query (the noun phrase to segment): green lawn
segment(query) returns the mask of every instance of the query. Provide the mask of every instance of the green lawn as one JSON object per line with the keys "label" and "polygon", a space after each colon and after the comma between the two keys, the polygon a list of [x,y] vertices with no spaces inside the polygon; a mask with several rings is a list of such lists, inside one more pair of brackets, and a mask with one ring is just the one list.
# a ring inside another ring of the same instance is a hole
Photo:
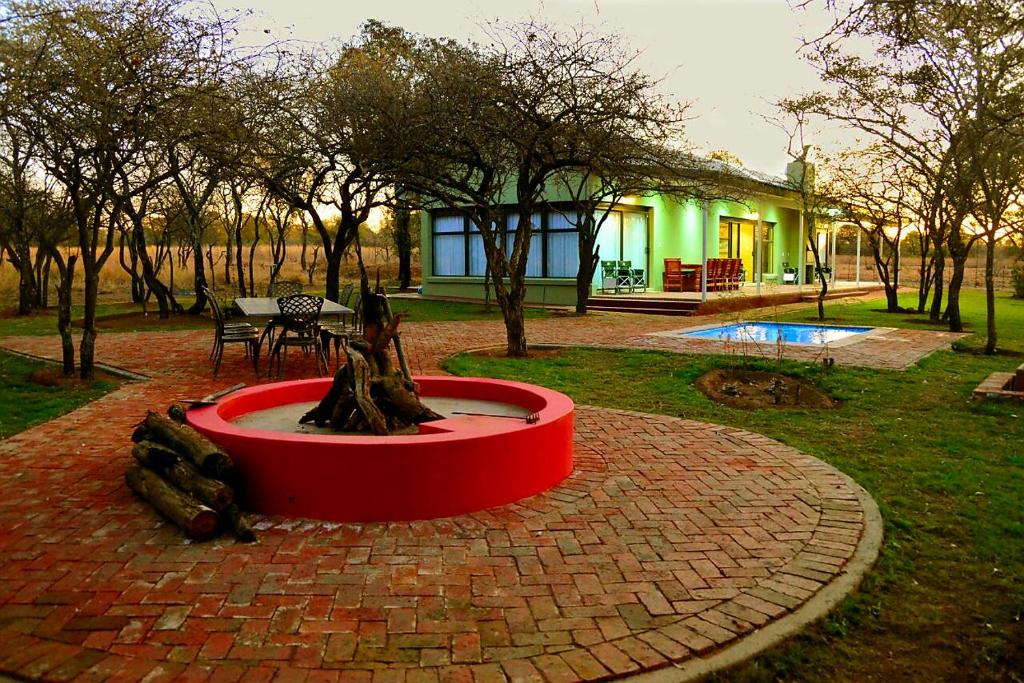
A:
{"label": "green lawn", "polygon": [[[148,316],[142,317],[142,306],[130,303],[105,303],[98,306],[98,328],[101,334],[105,331],[119,332],[155,330],[212,329],[212,322],[208,315],[195,316],[181,315],[165,320],[160,320],[154,305],[149,305]],[[396,298],[391,301],[395,312],[405,311],[409,322],[469,320],[502,320],[502,315],[496,304],[486,309],[483,304]],[[0,317],[0,336],[29,336],[57,334],[55,309],[34,312],[28,316],[15,316],[9,311]],[[525,318],[536,318],[549,316],[551,312],[545,309],[529,308],[525,310]],[[82,306],[76,304],[73,308],[73,319],[79,321],[82,314]],[[179,302],[186,307],[192,304],[190,297],[180,297]]]}
{"label": "green lawn", "polygon": [[[487,320],[502,320],[502,315],[498,306],[493,304],[487,309],[481,304],[465,302],[458,302],[397,298],[391,298],[391,304],[394,312],[406,312],[408,322],[445,321]],[[537,308],[527,308],[524,312],[525,318],[539,318],[551,315],[550,310]]]}
{"label": "green lawn", "polygon": [[[880,560],[861,589],[824,622],[744,668],[717,677],[728,681],[823,680],[1021,680],[1024,664],[1024,433],[1020,418],[1024,405],[972,402],[970,390],[992,370],[1010,370],[1022,361],[1016,355],[987,357],[971,353],[936,353],[905,373],[837,367],[825,375],[819,368],[787,362],[785,370],[812,380],[844,404],[827,413],[800,410],[743,412],[714,404],[691,386],[707,370],[743,362],[734,358],[633,351],[570,350],[559,356],[524,360],[458,356],[446,366],[456,374],[489,376],[533,382],[565,392],[581,403],[666,414],[731,425],[766,434],[823,459],[851,475],[874,496],[886,520],[886,539]],[[828,305],[829,322],[921,327],[916,315],[875,313],[883,302]],[[1003,297],[998,301],[1002,347],[1024,352],[1024,302]],[[965,317],[973,329],[984,329],[983,297],[975,291],[964,296]],[[785,319],[805,321],[812,311],[787,313]]]}
{"label": "green lawn", "polygon": [[[944,330],[949,329],[945,323],[929,323],[927,314],[905,313],[884,313],[885,300],[862,301],[840,299],[826,304],[826,324],[869,325]],[[999,348],[1024,354],[1024,300],[1012,298],[1009,293],[997,293],[997,331]],[[984,291],[969,289],[961,292],[962,317],[967,332],[976,332],[972,337],[964,339],[960,346],[969,350],[980,350],[984,348],[986,323]],[[810,307],[800,310],[787,312],[777,316],[778,320],[794,322],[817,322],[816,308]],[[917,293],[908,293],[899,299],[902,306],[916,309]],[[762,319],[776,319],[776,315],[761,315]]]}
{"label": "green lawn", "polygon": [[113,390],[117,385],[116,381],[99,380],[85,384],[73,380],[70,384],[53,386],[30,379],[34,372],[36,378],[45,381],[59,373],[59,367],[53,364],[37,361],[0,351],[0,439],[6,438],[33,425],[47,421],[68,412]]}

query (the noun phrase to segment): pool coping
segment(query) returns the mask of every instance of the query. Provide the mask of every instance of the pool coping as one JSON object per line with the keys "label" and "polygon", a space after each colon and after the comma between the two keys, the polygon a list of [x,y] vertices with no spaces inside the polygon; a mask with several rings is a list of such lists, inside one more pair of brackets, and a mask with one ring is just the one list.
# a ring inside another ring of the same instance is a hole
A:
{"label": "pool coping", "polygon": [[[808,323],[792,323],[788,322],[776,324],[797,325],[807,327],[829,328],[852,327],[866,327],[865,331],[856,333],[850,336],[824,344],[811,344],[785,341],[782,345],[808,348],[837,348],[856,344],[874,337],[884,337],[900,328],[888,327],[864,326],[851,325],[845,326]],[[720,338],[692,337],[685,337],[689,333],[729,326],[753,323],[770,323],[774,321],[752,320],[739,320],[741,321],[722,322],[722,321],[665,331],[652,332],[643,336],[654,336],[702,342],[723,343],[743,343],[747,341],[751,343],[763,343],[750,340],[737,340]],[[766,341],[766,345],[776,343]]]}

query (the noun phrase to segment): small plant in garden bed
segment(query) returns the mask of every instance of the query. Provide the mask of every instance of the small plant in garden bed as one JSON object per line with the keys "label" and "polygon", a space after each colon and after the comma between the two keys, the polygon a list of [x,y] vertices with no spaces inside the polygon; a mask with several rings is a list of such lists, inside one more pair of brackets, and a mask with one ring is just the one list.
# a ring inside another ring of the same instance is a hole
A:
{"label": "small plant in garden bed", "polygon": [[776,372],[743,368],[716,368],[696,379],[694,386],[711,400],[739,409],[793,408],[827,409],[837,407],[838,403],[806,379]]}

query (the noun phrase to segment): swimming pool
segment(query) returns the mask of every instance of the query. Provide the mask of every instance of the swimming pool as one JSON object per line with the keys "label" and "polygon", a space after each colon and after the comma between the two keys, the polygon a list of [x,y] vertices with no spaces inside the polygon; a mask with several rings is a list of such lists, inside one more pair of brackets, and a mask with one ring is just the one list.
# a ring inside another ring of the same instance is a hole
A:
{"label": "swimming pool", "polygon": [[733,324],[679,332],[680,337],[729,341],[740,341],[761,342],[775,344],[781,337],[782,342],[788,344],[820,346],[847,339],[873,331],[872,327],[837,326],[791,323],[759,322],[743,322]]}

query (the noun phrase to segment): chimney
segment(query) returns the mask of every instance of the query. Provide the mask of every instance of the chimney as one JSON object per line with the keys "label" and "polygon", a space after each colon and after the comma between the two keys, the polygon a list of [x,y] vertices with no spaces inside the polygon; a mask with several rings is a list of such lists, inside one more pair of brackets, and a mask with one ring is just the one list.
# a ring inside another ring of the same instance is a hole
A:
{"label": "chimney", "polygon": [[787,163],[786,170],[786,176],[788,181],[796,188],[801,188],[806,173],[807,179],[807,183],[805,189],[809,191],[814,189],[815,177],[815,169],[813,164],[809,162],[795,161]]}

